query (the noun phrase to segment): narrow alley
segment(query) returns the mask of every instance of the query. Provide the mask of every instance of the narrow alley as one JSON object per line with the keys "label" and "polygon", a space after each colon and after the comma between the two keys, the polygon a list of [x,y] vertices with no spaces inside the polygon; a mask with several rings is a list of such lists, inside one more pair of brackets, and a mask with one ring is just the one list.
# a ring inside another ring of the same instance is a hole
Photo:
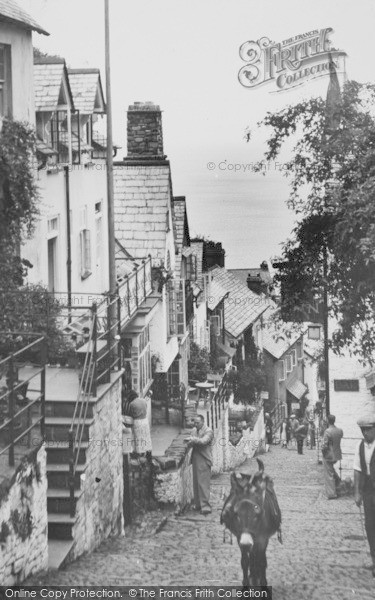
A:
{"label": "narrow alley", "polygon": [[[271,452],[262,456],[266,473],[273,478],[283,517],[283,545],[272,537],[268,550],[268,583],[273,587],[273,597],[282,600],[306,599],[343,600],[358,598],[365,600],[373,598],[374,581],[367,567],[370,563],[367,544],[363,539],[359,512],[352,497],[344,497],[329,502],[324,495],[322,466],[317,465],[316,452],[306,448],[302,457],[294,449],[286,450],[273,445]],[[229,472],[212,479],[213,513],[207,517],[188,512],[178,518],[170,514],[164,527],[157,533],[146,535],[139,529],[135,531],[126,530],[125,537],[105,541],[95,553],[84,556],[62,571],[51,572],[43,577],[34,577],[25,584],[30,585],[191,585],[241,585],[240,555],[236,540],[223,542],[223,529],[219,522],[223,496],[229,492]],[[257,464],[252,460],[255,470]]]}

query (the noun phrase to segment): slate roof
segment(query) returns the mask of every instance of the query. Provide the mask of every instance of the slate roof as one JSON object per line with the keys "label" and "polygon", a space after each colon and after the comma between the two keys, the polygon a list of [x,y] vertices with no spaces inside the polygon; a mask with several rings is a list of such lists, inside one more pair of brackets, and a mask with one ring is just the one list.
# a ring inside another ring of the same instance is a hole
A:
{"label": "slate roof", "polygon": [[72,92],[75,108],[80,111],[81,114],[93,114],[95,110],[95,102],[98,91],[103,105],[103,111],[105,111],[105,104],[99,69],[68,69],[69,80]]}
{"label": "slate roof", "polygon": [[50,58],[38,58],[34,60],[34,79],[35,101],[35,108],[37,112],[49,111],[54,112],[57,106],[63,79],[66,79],[68,93],[72,107],[74,109],[74,104],[64,59],[58,58]]}
{"label": "slate roof", "polygon": [[263,329],[262,332],[263,349],[270,353],[274,358],[279,359],[290,349],[301,336],[300,332],[291,331],[289,336],[287,330],[283,331],[278,331],[273,323],[267,323]]}
{"label": "slate roof", "polygon": [[170,169],[168,165],[142,166],[117,163],[114,168],[115,235],[118,240],[135,259],[145,258],[151,254],[153,266],[159,266],[165,260],[167,231],[167,218],[171,205]]}
{"label": "slate roof", "polygon": [[228,293],[228,292],[220,283],[215,277],[209,283],[207,291],[207,306],[209,310],[213,311],[217,306],[224,298]]}
{"label": "slate roof", "polygon": [[236,338],[238,337],[269,308],[269,303],[265,299],[261,298],[250,290],[234,275],[224,268],[218,267],[215,267],[210,270],[214,282],[218,283],[229,295],[224,302],[225,312],[225,330],[231,335]]}
{"label": "slate roof", "polygon": [[259,267],[260,268],[236,269],[228,269],[232,274],[239,278],[241,282],[245,285],[247,285],[247,279],[248,275],[255,277],[259,276],[262,281],[268,285],[272,283],[272,277],[269,272],[270,271],[263,270]]}
{"label": "slate roof", "polygon": [[0,21],[3,22],[16,23],[26,29],[33,30],[45,35],[49,35],[49,33],[45,30],[26,12],[13,0],[0,0]]}

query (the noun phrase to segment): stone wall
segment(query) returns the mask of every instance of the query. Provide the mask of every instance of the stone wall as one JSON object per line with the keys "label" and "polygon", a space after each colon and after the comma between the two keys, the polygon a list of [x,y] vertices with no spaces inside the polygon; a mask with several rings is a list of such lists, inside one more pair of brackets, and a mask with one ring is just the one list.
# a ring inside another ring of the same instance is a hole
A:
{"label": "stone wall", "polygon": [[73,537],[75,541],[69,558],[73,559],[85,552],[91,551],[110,535],[123,533],[123,484],[122,439],[121,396],[121,373],[118,373],[110,387],[103,395],[99,397],[94,408],[93,423],[90,427],[89,436],[89,448],[87,452],[87,466],[81,484],[83,492],[77,502],[76,513],[77,517],[73,530]]}
{"label": "stone wall", "polygon": [[46,475],[46,455],[45,448],[41,447],[24,459],[17,469],[15,475],[6,490],[3,483],[0,489],[0,579],[1,585],[11,585],[20,583],[28,576],[41,570],[45,570],[48,564],[47,480]]}
{"label": "stone wall", "polygon": [[193,491],[192,468],[190,464],[191,451],[187,451],[178,468],[171,469],[156,475],[156,480],[154,490],[156,500],[163,503],[172,503],[181,508],[193,501]]}
{"label": "stone wall", "polygon": [[[359,363],[356,359],[348,356],[337,356],[330,352],[330,412],[336,416],[336,425],[343,429],[344,435],[341,445],[343,456],[341,463],[342,469],[342,477],[353,477],[353,457],[356,446],[362,437],[361,432],[357,424],[357,419],[364,410],[367,404],[371,403],[375,406],[375,399],[366,386],[365,374],[369,371],[369,367],[365,367]],[[334,389],[334,379],[359,379],[359,392],[339,392]]]}

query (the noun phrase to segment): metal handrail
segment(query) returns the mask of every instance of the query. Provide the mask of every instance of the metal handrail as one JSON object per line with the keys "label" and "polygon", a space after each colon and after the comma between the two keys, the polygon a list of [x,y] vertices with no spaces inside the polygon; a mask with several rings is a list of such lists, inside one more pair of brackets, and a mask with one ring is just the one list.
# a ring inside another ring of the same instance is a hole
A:
{"label": "metal handrail", "polygon": [[[0,334],[9,335],[17,335],[22,333],[25,337],[37,337],[37,339],[16,351],[0,361],[0,365],[7,378],[7,388],[5,392],[0,395],[0,400],[6,401],[8,405],[8,416],[0,426],[0,431],[8,431],[9,437],[9,443],[4,446],[0,451],[0,456],[9,450],[8,462],[9,466],[15,466],[15,445],[25,437],[29,435],[31,430],[38,428],[40,425],[41,439],[41,444],[44,440],[45,428],[45,368],[47,355],[46,346],[46,338],[38,334],[27,332],[0,332]],[[41,368],[39,369],[24,381],[17,381],[15,375],[15,369],[17,361],[31,349],[39,346],[40,352],[40,356]],[[19,392],[24,386],[40,375],[40,389],[32,390],[40,394],[17,411],[16,402],[17,391]],[[28,418],[27,426],[17,435],[15,424],[18,420],[20,416],[24,416],[26,412]],[[39,404],[40,402],[40,415],[37,420],[32,421],[31,411],[32,407]]]}

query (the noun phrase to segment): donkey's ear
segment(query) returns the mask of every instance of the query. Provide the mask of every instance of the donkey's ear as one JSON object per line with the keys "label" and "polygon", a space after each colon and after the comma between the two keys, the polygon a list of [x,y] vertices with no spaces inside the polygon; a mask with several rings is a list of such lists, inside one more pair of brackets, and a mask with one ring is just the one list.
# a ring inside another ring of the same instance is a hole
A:
{"label": "donkey's ear", "polygon": [[257,458],[256,460],[257,460],[259,472],[262,473],[264,472],[264,464],[262,460]]}

